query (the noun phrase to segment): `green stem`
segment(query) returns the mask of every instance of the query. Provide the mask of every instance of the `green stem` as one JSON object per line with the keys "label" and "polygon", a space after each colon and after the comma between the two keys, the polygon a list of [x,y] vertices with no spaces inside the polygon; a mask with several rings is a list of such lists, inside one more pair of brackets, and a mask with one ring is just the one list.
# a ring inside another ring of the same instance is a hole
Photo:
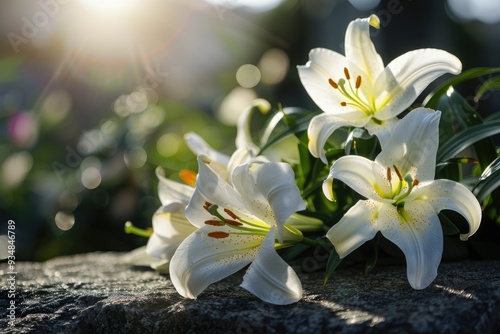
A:
{"label": "green stem", "polygon": [[320,246],[321,244],[321,243],[315,240],[309,238],[303,237],[303,241],[302,239],[301,243],[312,246]]}
{"label": "green stem", "polygon": [[124,227],[125,233],[129,234],[133,234],[139,236],[149,238],[153,234],[153,230],[151,229],[142,229],[135,226],[129,221],[127,221]]}

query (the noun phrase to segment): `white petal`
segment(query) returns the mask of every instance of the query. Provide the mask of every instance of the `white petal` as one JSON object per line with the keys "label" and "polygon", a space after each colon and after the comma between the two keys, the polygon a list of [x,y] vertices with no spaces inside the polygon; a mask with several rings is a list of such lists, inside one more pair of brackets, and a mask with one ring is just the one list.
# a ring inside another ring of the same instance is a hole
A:
{"label": "white petal", "polygon": [[408,198],[409,201],[414,198],[427,201],[434,209],[438,213],[442,210],[452,210],[457,212],[463,216],[467,221],[469,225],[469,233],[459,235],[462,240],[466,240],[477,231],[480,225],[482,214],[480,205],[475,196],[464,186],[457,182],[442,179],[429,182],[430,183],[421,184],[414,190]]}
{"label": "white petal", "polygon": [[128,265],[141,266],[148,266],[155,261],[155,258],[151,257],[150,255],[146,253],[146,248],[147,247],[144,246],[137,248],[127,253],[120,257],[120,263]]}
{"label": "white petal", "polygon": [[343,126],[351,126],[362,127],[369,121],[371,117],[365,115],[359,111],[349,114],[336,115],[330,114],[321,114],[314,117],[311,120],[308,127],[308,137],[309,141],[308,146],[310,153],[315,157],[319,157],[326,165],[328,162],[323,149],[328,139],[334,131]]}
{"label": "white petal", "polygon": [[302,297],[302,288],[300,280],[294,271],[277,253],[274,247],[275,239],[275,229],[273,228],[266,237],[261,245],[260,250],[256,258],[247,270],[242,282],[241,286],[259,298],[266,302],[278,305],[287,305],[299,301]]}
{"label": "white petal", "polygon": [[359,247],[367,241],[373,239],[377,232],[377,228],[376,217],[380,204],[374,201],[367,200],[365,201],[359,201],[346,213],[342,219],[338,222],[327,232],[326,236],[334,246],[336,251],[340,258],[343,258]]}
{"label": "white petal", "polygon": [[187,145],[193,153],[197,156],[203,154],[207,156],[215,163],[227,166],[230,157],[215,150],[210,146],[198,135],[195,133],[191,132],[184,135],[184,139]]}
{"label": "white petal", "polygon": [[369,134],[377,137],[382,147],[386,145],[392,135],[393,130],[399,121],[400,120],[396,118],[388,119],[389,120],[375,122],[372,117],[372,120],[365,125],[365,129],[369,132]]}
{"label": "white petal", "polygon": [[382,121],[396,116],[409,107],[426,87],[433,81],[440,76],[447,73],[456,74],[460,73],[462,68],[460,60],[453,55],[445,51],[436,49],[421,49],[406,53],[392,61],[385,69],[376,82],[377,95],[378,97],[376,102],[379,109],[374,116]]}
{"label": "white petal", "polygon": [[269,160],[265,157],[261,156],[257,157],[255,157],[255,153],[254,151],[247,148],[238,148],[232,155],[227,168],[229,175],[232,175],[233,172],[236,167],[243,164],[247,163],[251,161],[255,161],[268,162]]}
{"label": "white petal", "polygon": [[422,289],[430,285],[437,275],[437,269],[441,260],[443,245],[443,234],[439,220],[433,208],[428,202],[418,200],[405,203],[404,208],[407,214],[407,221],[399,214],[395,206],[388,204],[382,204],[377,223],[382,235],[395,244],[402,250],[405,256],[407,264],[407,277],[410,284],[414,289]]}
{"label": "white petal", "polygon": [[436,161],[436,156],[439,138],[439,123],[441,112],[423,108],[418,108],[413,110],[400,121],[392,130],[392,134],[390,140],[383,142],[382,150],[375,160],[379,165],[392,168],[393,164],[398,168],[403,177],[409,173],[420,181],[434,180]]}
{"label": "white petal", "polygon": [[376,51],[370,37],[370,23],[379,18],[373,15],[371,17],[363,19],[357,19],[351,22],[346,30],[345,43],[345,54],[350,63],[353,63],[365,73],[372,84],[384,69],[383,61],[380,56]]}
{"label": "white petal", "polygon": [[324,112],[337,114],[342,111],[339,104],[346,99],[338,90],[333,88],[329,83],[329,79],[337,80],[344,77],[343,69],[348,66],[348,60],[342,55],[330,50],[321,48],[315,48],[309,54],[309,60],[306,65],[297,67],[300,79],[304,87],[309,95],[319,108]]}
{"label": "white petal", "polygon": [[253,153],[251,154],[256,154],[260,148],[253,142],[250,129],[250,125],[251,117],[254,107],[247,107],[240,116],[237,123],[237,134],[235,144],[236,144],[236,148],[240,149],[242,148],[247,149]]}
{"label": "white petal", "polygon": [[232,174],[232,181],[234,186],[242,196],[245,206],[254,215],[271,226],[276,225],[278,229],[278,238],[281,242],[281,231],[285,221],[292,214],[298,211],[305,209],[305,205],[295,181],[294,173],[290,165],[286,163],[250,163],[237,167]]}
{"label": "white petal", "polygon": [[182,241],[197,229],[197,228],[190,223],[185,216],[184,212],[185,208],[185,204],[179,203],[171,203],[160,208],[153,216],[152,222],[153,224],[153,234],[148,241],[146,250],[148,254],[156,258],[169,260],[173,255],[178,246],[182,243]]}
{"label": "white petal", "polygon": [[207,162],[207,156],[200,155],[198,158],[198,168],[199,168],[195,191],[185,211],[186,216],[191,223],[197,227],[201,227],[205,226],[204,222],[213,217],[203,207],[207,201],[213,204],[217,204],[221,207],[226,208],[242,210],[248,213],[245,209],[245,205],[239,193],[209,167],[211,162]]}
{"label": "white petal", "polygon": [[[374,166],[380,168],[380,167],[370,160],[360,156],[351,155],[347,156],[344,156],[336,160],[332,165],[327,179],[336,179],[340,180],[364,197],[380,201],[382,199],[376,191],[375,186],[377,183],[377,179],[374,174]],[[329,194],[324,193],[328,198]]]}
{"label": "white petal", "polygon": [[196,298],[207,286],[224,278],[240,270],[253,261],[257,255],[264,236],[238,235],[230,235],[229,237],[220,239],[211,237],[207,233],[218,231],[225,232],[235,232],[225,226],[218,227],[210,226],[205,226],[192,234],[180,245],[172,258],[169,269],[172,282],[177,291],[183,296],[189,298]]}
{"label": "white petal", "polygon": [[156,175],[159,179],[158,190],[159,197],[162,204],[162,206],[173,202],[178,202],[187,204],[192,196],[194,189],[193,187],[168,179],[164,176],[164,172],[162,168],[158,167],[156,170]]}

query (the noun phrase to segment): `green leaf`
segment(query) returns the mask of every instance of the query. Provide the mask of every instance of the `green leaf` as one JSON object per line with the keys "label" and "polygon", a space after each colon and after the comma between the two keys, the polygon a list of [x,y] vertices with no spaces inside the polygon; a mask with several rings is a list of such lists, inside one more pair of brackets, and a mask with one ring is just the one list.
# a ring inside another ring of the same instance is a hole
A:
{"label": "green leaf", "polygon": [[477,102],[482,98],[484,94],[490,90],[496,90],[500,89],[500,77],[498,76],[489,79],[483,83],[483,84],[479,89],[476,94],[473,101]]}
{"label": "green leaf", "polygon": [[473,193],[476,195],[477,199],[481,202],[492,192],[500,186],[500,157],[497,157],[484,171],[476,184],[473,189]]}
{"label": "green leaf", "polygon": [[457,158],[453,158],[446,161],[437,165],[437,167],[448,165],[457,164],[477,164],[478,162],[476,159],[468,157],[455,157]]}
{"label": "green leaf", "polygon": [[300,189],[304,189],[307,184],[310,180],[311,170],[312,169],[311,164],[312,164],[311,160],[311,156],[308,149],[306,145],[299,143],[298,145],[299,157],[299,161],[297,177],[297,184]]}
{"label": "green leaf", "polygon": [[474,126],[456,134],[439,147],[437,154],[437,162],[441,163],[454,157],[466,148],[482,139],[484,139],[500,133],[500,120],[496,120],[491,122]]}
{"label": "green leaf", "polygon": [[446,94],[441,96],[437,104],[437,110],[440,110],[442,113],[439,126],[440,134],[440,142],[444,142],[450,138],[455,134],[465,129],[475,125],[484,123],[481,117],[468,103],[460,94],[451,87]]}
{"label": "green leaf", "polygon": [[283,250],[280,254],[283,259],[287,262],[290,262],[296,259],[302,254],[309,249],[310,249],[310,245],[301,244],[297,244],[289,248]]}
{"label": "green leaf", "polygon": [[438,217],[440,220],[444,235],[455,235],[460,233],[460,231],[446,215],[442,212],[438,213]]}
{"label": "green leaf", "polygon": [[[439,127],[440,129],[440,143],[445,143],[440,146],[440,150],[448,143],[453,142],[453,137],[465,130],[474,126],[483,124],[482,118],[468,103],[459,93],[450,88],[447,93],[439,98],[438,109],[442,111],[442,114]],[[445,161],[438,160],[437,173],[438,178],[444,178],[461,182],[462,178],[462,168],[461,164],[467,162],[461,158],[452,158]],[[496,158],[496,152],[495,147],[491,138],[485,138],[472,144],[478,160],[480,170],[484,169],[492,160]]]}
{"label": "green leaf", "polygon": [[265,150],[284,138],[290,135],[295,135],[299,133],[307,130],[311,118],[317,114],[307,110],[299,108],[287,108],[286,119],[286,123],[292,126],[284,126],[284,128],[276,126],[276,131],[272,133],[267,141],[261,148],[258,155],[262,155]]}
{"label": "green leaf", "polygon": [[438,103],[439,98],[444,94],[445,94],[450,86],[455,86],[460,83],[465,81],[486,75],[496,73],[500,73],[500,68],[472,68],[472,69],[465,71],[462,73],[449,79],[439,86],[427,96],[424,100],[423,105],[428,108],[435,109]]}
{"label": "green leaf", "polygon": [[332,248],[326,267],[325,274],[324,285],[326,284],[333,273],[334,271],[342,261],[337,253],[334,248]]}

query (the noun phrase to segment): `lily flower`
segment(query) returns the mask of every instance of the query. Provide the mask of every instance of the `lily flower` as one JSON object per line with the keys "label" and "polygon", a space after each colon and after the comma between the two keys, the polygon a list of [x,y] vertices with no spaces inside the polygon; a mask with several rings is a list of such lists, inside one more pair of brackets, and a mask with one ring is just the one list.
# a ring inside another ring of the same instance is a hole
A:
{"label": "lily flower", "polygon": [[475,196],[462,184],[446,179],[434,180],[438,142],[438,125],[441,112],[418,107],[401,120],[393,130],[390,140],[383,144],[381,153],[372,161],[360,156],[344,156],[334,162],[328,176],[323,185],[323,190],[328,199],[333,200],[331,185],[334,178],[340,180],[367,199],[358,201],[328,232],[326,236],[334,246],[341,259],[375,236],[378,231],[402,250],[406,258],[408,282],[415,289],[425,289],[436,277],[443,250],[443,234],[438,215],[441,210],[453,210],[462,215],[469,223],[469,232],[460,235],[461,240],[465,240],[477,231],[481,220],[481,208]]}
{"label": "lily flower", "polygon": [[[166,178],[162,169],[157,167],[156,175],[159,180],[158,189],[158,194],[162,205],[154,214],[152,219],[153,233],[149,239],[145,249],[147,255],[160,260],[151,261],[151,267],[159,271],[168,272],[170,261],[177,248],[190,234],[194,232],[197,228],[189,222],[185,215],[185,209],[189,202],[194,192],[194,187],[196,180],[196,175],[193,171],[184,170],[179,173],[185,184],[180,183]],[[230,157],[215,150],[198,135],[194,133],[187,133],[184,137],[186,144],[195,155],[204,154],[212,160],[211,168],[217,173],[227,178],[227,167]]]}
{"label": "lily flower", "polygon": [[189,298],[196,298],[207,286],[232,274],[251,264],[247,270],[241,286],[266,302],[277,304],[288,304],[298,301],[302,295],[301,283],[295,272],[276,252],[276,247],[287,247],[303,241],[304,237],[300,231],[285,223],[286,219],[294,212],[305,209],[305,205],[296,186],[293,171],[288,164],[273,162],[265,163],[251,162],[237,166],[231,174],[231,185],[213,171],[209,166],[211,162],[207,156],[198,156],[199,172],[194,193],[185,212],[188,219],[198,229],[181,243],[170,262],[170,277],[177,291],[183,296]]}
{"label": "lily flower", "polygon": [[265,128],[260,140],[259,145],[254,142],[250,127],[253,112],[257,108],[264,112],[268,112],[271,107],[268,101],[261,99],[256,99],[251,106],[244,110],[237,122],[237,134],[235,143],[237,149],[231,157],[228,168],[231,172],[237,165],[247,162],[251,160],[265,162],[277,162],[284,161],[298,163],[299,159],[298,146],[299,140],[292,134],[287,136],[275,143],[270,147],[261,155],[259,155],[260,149],[269,139],[273,131],[284,116],[293,111],[293,108],[285,108],[271,117]]}
{"label": "lily flower", "polygon": [[[170,180],[165,177],[161,168],[156,168],[156,174],[159,180],[158,191],[159,197],[162,205],[154,214],[152,219],[153,233],[149,239],[146,248],[146,253],[150,256],[158,260],[151,263],[151,266],[155,269],[164,272],[168,272],[169,264],[171,259],[177,248],[187,236],[188,236],[197,229],[186,219],[184,211],[194,191],[192,186]],[[183,177],[190,183],[189,172],[183,172]]]}
{"label": "lily flower", "polygon": [[353,20],[347,28],[345,38],[345,56],[331,50],[320,48],[310,51],[308,64],[297,67],[302,84],[312,99],[324,113],[314,117],[308,126],[309,148],[312,155],[320,158],[326,165],[327,161],[323,148],[327,140],[334,131],[343,126],[365,127],[371,135],[375,135],[383,142],[390,134],[386,131],[392,123],[397,121],[396,117],[413,103],[418,96],[433,80],[446,73],[459,74],[462,66],[460,60],[446,51],[435,49],[421,49],[408,52],[395,59],[385,67],[370,38],[370,26],[378,29],[381,21],[375,14],[367,18]]}

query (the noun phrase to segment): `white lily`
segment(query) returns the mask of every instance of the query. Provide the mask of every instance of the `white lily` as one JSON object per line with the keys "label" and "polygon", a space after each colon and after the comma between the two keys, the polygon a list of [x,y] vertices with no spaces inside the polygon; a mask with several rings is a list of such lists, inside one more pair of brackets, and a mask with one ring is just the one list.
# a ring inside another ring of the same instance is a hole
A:
{"label": "white lily", "polygon": [[396,116],[408,108],[428,85],[438,77],[446,73],[457,74],[461,72],[461,61],[446,51],[435,49],[421,49],[408,52],[395,59],[385,67],[370,38],[370,25],[379,29],[380,21],[375,14],[367,18],[353,20],[347,28],[345,38],[345,56],[331,50],[320,48],[313,49],[309,55],[309,62],[304,66],[297,66],[301,81],[309,95],[324,113],[316,116],[311,120],[308,130],[310,152],[313,156],[319,157],[326,165],[327,161],[323,148],[330,135],[339,128],[344,126],[365,127],[371,135],[376,135],[381,142],[390,135],[384,131],[389,125],[397,120]]}
{"label": "white lily", "polygon": [[415,289],[424,289],[437,277],[437,269],[441,260],[443,245],[442,229],[437,214],[442,210],[452,210],[461,214],[469,223],[469,232],[461,235],[461,239],[465,240],[477,231],[481,220],[481,208],[476,198],[465,186],[450,180],[434,180],[438,142],[438,126],[441,112],[418,107],[401,120],[393,130],[391,137],[382,147],[381,153],[372,161],[360,156],[343,156],[333,163],[328,177],[323,185],[323,190],[328,199],[333,200],[331,185],[333,178],[340,180],[367,199],[359,201],[348,211],[342,219],[329,230],[327,237],[332,243],[339,256],[343,258],[367,241],[373,238],[378,231],[402,250],[407,261],[407,275],[410,285]]}
{"label": "white lily", "polygon": [[231,176],[232,184],[227,183],[209,167],[210,161],[207,156],[198,156],[199,174],[196,183],[196,189],[186,210],[186,216],[198,229],[180,245],[173,257],[170,266],[170,277],[177,291],[184,297],[195,298],[209,285],[234,273],[252,263],[245,275],[241,286],[263,300],[275,304],[289,304],[297,301],[301,298],[302,290],[300,281],[293,269],[277,254],[275,247],[286,247],[304,240],[301,232],[285,223],[286,219],[295,212],[306,208],[295,183],[293,170],[287,163],[262,163],[250,162],[236,167]]}
{"label": "white lily", "polygon": [[187,205],[194,191],[193,187],[170,180],[165,177],[161,168],[156,168],[156,174],[159,180],[158,189],[159,197],[162,205],[155,213],[152,219],[153,233],[149,239],[146,248],[146,253],[154,258],[160,259],[151,263],[152,267],[160,271],[168,271],[168,267],[171,259],[175,251],[185,238],[195,231],[196,227],[191,224],[187,219],[184,212]]}
{"label": "white lily", "polygon": [[244,163],[256,158],[262,159],[275,162],[285,161],[290,162],[299,162],[299,155],[297,147],[299,140],[293,135],[287,136],[275,143],[265,151],[263,155],[258,156],[260,151],[260,147],[266,144],[275,128],[285,115],[293,111],[293,108],[285,108],[271,117],[260,139],[260,143],[256,144],[253,139],[250,127],[253,112],[257,108],[266,112],[271,108],[268,101],[262,99],[258,99],[253,102],[251,106],[244,110],[238,120],[237,127],[237,135],[235,143],[237,150],[231,158],[229,170],[231,170],[240,163]]}
{"label": "white lily", "polygon": [[[189,222],[185,215],[185,209],[193,195],[196,176],[193,172],[187,171],[182,171],[181,176],[186,183],[184,184],[166,178],[162,169],[157,167],[156,174],[159,180],[158,189],[158,194],[162,205],[155,213],[152,219],[153,233],[149,239],[145,250],[148,255],[158,260],[151,262],[151,267],[162,272],[168,272],[170,261],[177,248],[190,234],[194,232],[197,228]],[[195,155],[204,154],[210,157],[213,162],[210,167],[225,178],[228,178],[227,167],[230,157],[213,149],[198,135],[194,133],[187,133],[184,137],[186,144]]]}

